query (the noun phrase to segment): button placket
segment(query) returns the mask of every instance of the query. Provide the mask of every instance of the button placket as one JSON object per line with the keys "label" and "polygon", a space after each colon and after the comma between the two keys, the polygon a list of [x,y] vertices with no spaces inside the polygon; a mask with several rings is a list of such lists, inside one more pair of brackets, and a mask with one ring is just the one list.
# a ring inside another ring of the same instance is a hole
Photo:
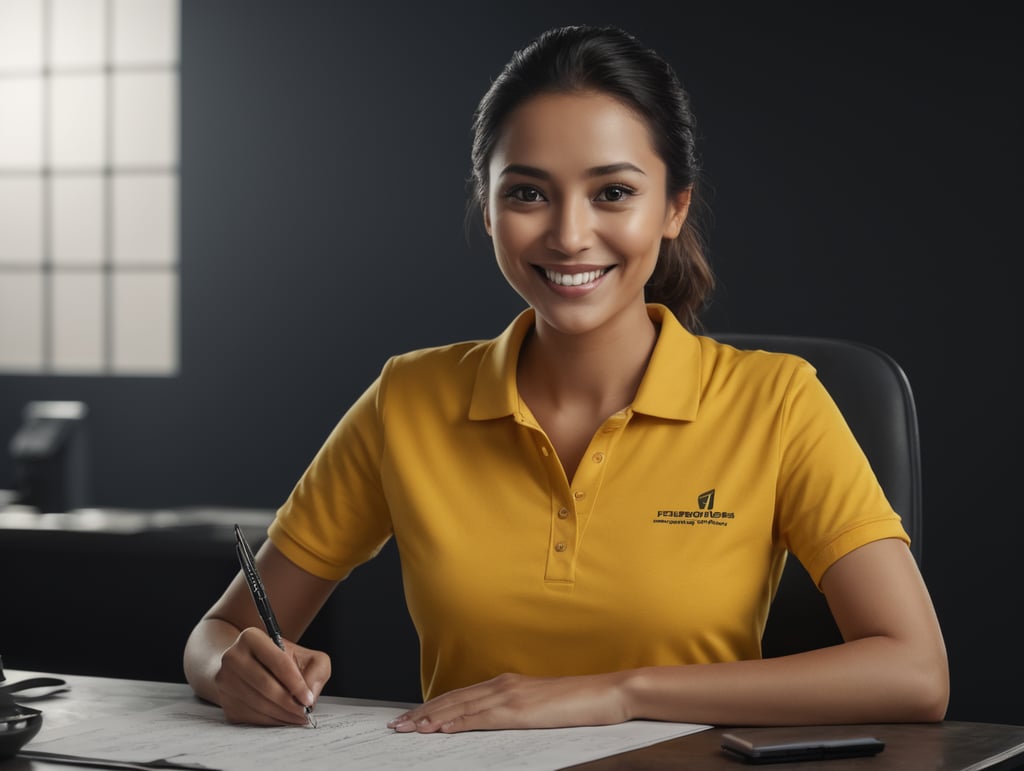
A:
{"label": "button placket", "polygon": [[610,449],[628,421],[629,415],[624,411],[609,417],[592,439],[572,481],[573,508],[577,525],[577,545],[582,541],[595,506],[598,492],[610,458]]}
{"label": "button placket", "polygon": [[577,518],[569,506],[563,505],[556,510],[552,525],[552,538],[551,547],[556,555],[561,559],[569,557],[570,547],[575,545],[577,536],[576,532]]}
{"label": "button placket", "polygon": [[[549,582],[570,584],[574,581],[577,555],[594,505],[609,458],[610,448],[630,418],[630,410],[623,410],[610,417],[594,436],[572,480],[565,480],[565,473],[561,474],[563,485],[554,484],[555,480],[553,475],[551,521],[551,532],[545,577]],[[551,455],[542,451],[546,465],[555,464],[558,469],[562,468],[550,443],[544,443]],[[569,481],[570,487],[562,486]]]}

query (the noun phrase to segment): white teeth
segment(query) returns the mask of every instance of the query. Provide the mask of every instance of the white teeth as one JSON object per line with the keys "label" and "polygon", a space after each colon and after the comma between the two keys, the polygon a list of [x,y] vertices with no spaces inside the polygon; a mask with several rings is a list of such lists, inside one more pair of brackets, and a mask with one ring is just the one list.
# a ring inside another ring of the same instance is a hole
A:
{"label": "white teeth", "polygon": [[607,272],[609,268],[572,274],[563,274],[547,269],[544,271],[548,280],[558,285],[567,286],[579,286],[584,284],[588,284],[596,280]]}

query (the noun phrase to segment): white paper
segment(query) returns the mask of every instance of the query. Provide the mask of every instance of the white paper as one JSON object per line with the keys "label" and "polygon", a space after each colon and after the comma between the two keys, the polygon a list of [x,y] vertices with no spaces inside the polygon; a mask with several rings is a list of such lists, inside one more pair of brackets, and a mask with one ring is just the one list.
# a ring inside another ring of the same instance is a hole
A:
{"label": "white paper", "polygon": [[200,702],[182,702],[130,715],[84,722],[48,733],[24,749],[89,757],[145,762],[162,759],[199,764],[223,771],[251,771],[255,769],[302,769],[306,771],[343,768],[349,771],[368,769],[447,771],[454,769],[558,769],[704,730],[710,726],[650,721],[633,721],[612,726],[470,732],[455,734],[396,734],[384,724],[401,711],[395,708],[321,702],[315,711],[318,727],[258,727],[227,724],[220,709]]}

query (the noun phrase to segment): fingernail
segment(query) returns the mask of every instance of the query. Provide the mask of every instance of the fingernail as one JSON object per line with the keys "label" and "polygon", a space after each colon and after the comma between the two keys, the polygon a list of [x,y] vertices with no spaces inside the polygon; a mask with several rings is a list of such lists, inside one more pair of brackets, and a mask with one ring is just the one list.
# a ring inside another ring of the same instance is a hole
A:
{"label": "fingernail", "polygon": [[302,702],[305,706],[310,707],[314,706],[315,700],[314,695],[311,690],[307,690]]}
{"label": "fingernail", "polygon": [[414,730],[414,726],[409,720],[395,720],[387,724],[397,732],[410,732]]}
{"label": "fingernail", "polygon": [[393,727],[408,720],[408,715],[401,715],[390,720],[387,724],[388,727]]}

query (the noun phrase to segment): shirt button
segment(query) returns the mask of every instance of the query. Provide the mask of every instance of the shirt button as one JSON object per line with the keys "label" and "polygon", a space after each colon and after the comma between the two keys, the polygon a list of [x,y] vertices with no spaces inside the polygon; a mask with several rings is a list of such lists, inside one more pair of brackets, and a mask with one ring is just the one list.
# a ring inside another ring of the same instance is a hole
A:
{"label": "shirt button", "polygon": [[584,491],[580,491],[578,490],[573,493],[575,499],[580,500],[584,499],[586,495]]}
{"label": "shirt button", "polygon": [[559,542],[555,544],[555,550],[558,552],[563,552],[565,551],[567,547],[565,543],[563,542]]}
{"label": "shirt button", "polygon": [[600,463],[604,461],[605,456],[603,452],[597,452],[591,457],[595,463]]}
{"label": "shirt button", "polygon": [[561,519],[565,519],[568,517],[569,513],[567,509],[563,507],[557,512],[557,516]]}
{"label": "shirt button", "polygon": [[548,447],[541,447],[541,452],[544,457],[548,457],[549,456],[549,452],[547,448]]}

